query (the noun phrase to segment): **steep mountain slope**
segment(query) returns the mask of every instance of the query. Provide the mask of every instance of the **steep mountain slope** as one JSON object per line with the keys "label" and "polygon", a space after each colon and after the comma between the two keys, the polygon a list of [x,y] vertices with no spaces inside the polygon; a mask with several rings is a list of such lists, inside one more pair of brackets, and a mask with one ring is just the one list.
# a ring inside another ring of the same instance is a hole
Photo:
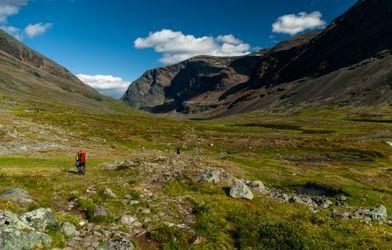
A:
{"label": "steep mountain slope", "polygon": [[[325,30],[312,32],[287,40],[268,50],[264,50],[257,54],[238,58],[222,58],[200,57],[191,59],[174,66],[158,69],[157,73],[169,71],[165,79],[165,84],[160,87],[159,104],[155,103],[154,88],[159,81],[152,73],[150,78],[141,78],[132,85],[122,99],[130,105],[139,108],[146,108],[154,112],[163,112],[174,111],[188,113],[200,113],[212,117],[247,112],[255,109],[274,110],[291,110],[308,106],[337,105],[375,105],[385,103],[392,103],[392,74],[390,69],[392,64],[392,34],[392,0],[360,0],[342,16],[335,19]],[[215,66],[210,61],[219,61],[223,66],[219,77],[214,72]],[[194,68],[199,65],[210,65],[213,70],[207,74],[202,71],[207,67]],[[207,108],[188,109],[189,103]],[[231,83],[221,85],[222,79]],[[184,95],[184,89],[193,95]],[[249,58],[253,58],[252,63],[247,62]],[[231,74],[221,75],[229,70]],[[242,71],[235,70],[233,64]],[[143,105],[143,98],[148,105]],[[144,88],[140,90],[141,81]],[[165,109],[158,108],[163,104]],[[136,93],[143,93],[140,97]],[[199,64],[190,63],[195,61]]]}
{"label": "steep mountain slope", "polygon": [[112,100],[101,95],[92,88],[83,83],[66,69],[47,58],[32,50],[0,29],[0,97],[0,101],[8,104],[12,103],[20,105],[24,103],[39,103],[42,105],[64,105],[83,106],[84,108],[105,109],[110,107],[104,103]]}
{"label": "steep mountain slope", "polygon": [[132,84],[123,96],[122,100],[132,107],[148,110],[153,112],[162,113],[174,111],[189,113],[196,113],[211,110],[228,103],[225,97],[231,93],[234,93],[246,84],[260,63],[276,56],[294,53],[304,44],[320,32],[312,32],[289,40],[278,45],[274,48],[270,50],[262,50],[257,53],[245,56],[237,57],[223,57],[201,56],[196,57],[171,66],[150,70]]}

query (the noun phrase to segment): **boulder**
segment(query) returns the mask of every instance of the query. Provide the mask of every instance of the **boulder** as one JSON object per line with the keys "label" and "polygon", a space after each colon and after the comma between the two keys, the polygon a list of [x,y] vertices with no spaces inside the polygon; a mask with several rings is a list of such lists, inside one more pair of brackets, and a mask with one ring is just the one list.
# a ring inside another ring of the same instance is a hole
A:
{"label": "boulder", "polygon": [[26,224],[35,229],[45,229],[48,225],[56,222],[55,216],[50,208],[38,208],[40,209],[33,210],[33,211],[22,214],[21,214],[19,218]]}
{"label": "boulder", "polygon": [[104,188],[104,190],[102,192],[103,196],[107,198],[115,198],[117,197],[115,193],[110,189],[108,188]]}
{"label": "boulder", "polygon": [[200,174],[197,179],[211,183],[219,183],[221,180],[221,175],[224,171],[223,169],[217,168],[208,168],[203,170],[202,170]]}
{"label": "boulder", "polygon": [[321,207],[324,208],[328,208],[333,205],[332,201],[331,201],[328,199],[323,199],[320,204]]}
{"label": "boulder", "polygon": [[128,239],[124,238],[119,238],[121,239],[110,239],[103,248],[105,250],[134,250],[135,248],[132,242]]}
{"label": "boulder", "polygon": [[334,211],[333,214],[334,218],[348,219],[350,216],[350,214],[348,212],[344,211]]}
{"label": "boulder", "polygon": [[93,208],[93,212],[94,216],[109,216],[111,215],[110,211],[105,208],[101,206],[96,206]]}
{"label": "boulder", "polygon": [[4,200],[8,200],[18,204],[21,206],[27,206],[34,203],[34,202],[27,191],[23,189],[19,188],[12,188],[6,190],[0,195],[0,199]]}
{"label": "boulder", "polygon": [[250,181],[246,184],[250,187],[256,190],[257,192],[262,193],[266,193],[267,191],[266,187],[264,186],[263,182],[259,181]]}
{"label": "boulder", "polygon": [[0,211],[0,249],[7,249],[11,250],[14,249],[33,249],[47,247],[51,244],[51,240],[50,236],[40,232],[36,231],[22,220],[18,218],[18,215],[8,211]]}
{"label": "boulder", "polygon": [[373,220],[379,221],[383,221],[387,219],[388,216],[386,207],[382,205],[377,208],[373,209],[369,212],[369,217]]}
{"label": "boulder", "polygon": [[230,192],[230,196],[234,198],[241,199],[245,199],[252,200],[254,197],[253,193],[251,191],[247,185],[241,181],[238,181],[231,187]]}
{"label": "boulder", "polygon": [[120,219],[121,224],[125,225],[123,226],[132,227],[142,227],[142,225],[138,220],[136,217],[129,215],[123,215]]}
{"label": "boulder", "polygon": [[65,237],[69,238],[73,238],[73,237],[78,235],[79,234],[75,227],[72,223],[66,222],[64,222],[61,226],[61,230]]}

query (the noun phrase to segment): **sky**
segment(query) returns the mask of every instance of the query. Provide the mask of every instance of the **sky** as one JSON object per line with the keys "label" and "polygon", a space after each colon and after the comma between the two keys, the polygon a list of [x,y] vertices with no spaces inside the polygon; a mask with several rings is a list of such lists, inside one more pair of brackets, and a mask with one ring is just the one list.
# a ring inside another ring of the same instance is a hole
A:
{"label": "sky", "polygon": [[0,27],[24,43],[68,69],[82,80],[104,94],[119,98],[124,92],[130,83],[142,75],[146,70],[175,63],[197,55],[231,56],[248,54],[263,48],[270,48],[279,42],[306,31],[323,28],[354,4],[357,0],[0,0]]}

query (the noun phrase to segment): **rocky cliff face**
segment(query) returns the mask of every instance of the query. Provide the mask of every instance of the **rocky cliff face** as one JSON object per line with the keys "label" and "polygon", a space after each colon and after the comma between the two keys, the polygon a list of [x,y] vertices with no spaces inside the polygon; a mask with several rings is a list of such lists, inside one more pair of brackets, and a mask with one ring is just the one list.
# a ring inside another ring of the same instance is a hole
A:
{"label": "rocky cliff face", "polygon": [[225,96],[241,88],[250,78],[261,62],[279,54],[290,53],[289,51],[294,51],[319,32],[313,32],[293,39],[280,44],[272,50],[263,50],[257,53],[240,57],[221,57],[199,56],[168,67],[164,67],[147,71],[143,76],[132,83],[122,99],[125,102],[134,107],[147,110],[158,113],[173,112],[196,113],[203,112],[215,109],[225,103]]}
{"label": "rocky cliff face", "polygon": [[248,56],[228,58],[220,58],[203,56],[190,59],[175,65],[146,72],[143,76],[133,83],[122,99],[131,106],[159,113],[175,112],[190,113],[202,113],[211,117],[247,112],[255,109],[278,110],[298,109],[305,106],[338,105],[370,105],[392,102],[392,77],[390,69],[392,62],[392,0],[360,0],[342,16],[337,18],[324,30],[307,33],[287,40],[270,49]]}

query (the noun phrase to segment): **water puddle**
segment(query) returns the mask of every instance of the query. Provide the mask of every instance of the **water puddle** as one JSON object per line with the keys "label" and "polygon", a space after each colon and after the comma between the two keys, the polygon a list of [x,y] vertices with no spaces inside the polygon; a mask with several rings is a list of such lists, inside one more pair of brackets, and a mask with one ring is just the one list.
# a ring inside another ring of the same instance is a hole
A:
{"label": "water puddle", "polygon": [[343,192],[343,191],[330,188],[317,184],[310,182],[309,182],[304,185],[297,185],[293,186],[294,190],[300,194],[304,194],[322,196],[324,196],[333,197],[341,194],[348,195]]}

